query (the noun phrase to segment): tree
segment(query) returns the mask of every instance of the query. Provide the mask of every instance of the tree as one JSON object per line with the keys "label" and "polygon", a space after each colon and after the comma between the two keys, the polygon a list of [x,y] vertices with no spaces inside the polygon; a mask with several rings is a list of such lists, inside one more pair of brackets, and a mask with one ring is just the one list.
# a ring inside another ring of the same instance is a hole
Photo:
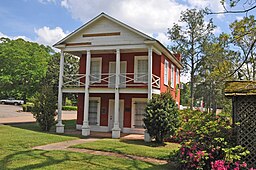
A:
{"label": "tree", "polygon": [[181,24],[186,25],[182,27],[181,25],[175,24],[172,28],[168,29],[168,34],[169,38],[173,43],[171,49],[176,53],[180,53],[183,55],[182,62],[184,66],[184,71],[190,73],[190,85],[191,99],[191,103],[190,107],[193,108],[194,98],[194,86],[198,69],[201,63],[203,57],[201,52],[203,43],[207,41],[212,32],[215,27],[212,22],[212,18],[207,24],[204,19],[204,15],[202,10],[198,11],[195,9],[189,9],[183,12],[182,12],[180,20]]}
{"label": "tree", "polygon": [[241,57],[236,65],[237,65],[237,71],[239,71],[242,76],[243,79],[250,80],[256,80],[256,62],[255,58],[256,50],[255,46],[256,38],[256,22],[255,18],[252,15],[248,17],[244,17],[242,20],[238,21],[237,20],[231,24],[230,24],[232,39],[232,43],[236,46],[240,48],[241,53],[240,57]]}
{"label": "tree", "polygon": [[53,88],[46,85],[44,86],[43,86],[40,92],[41,93],[36,93],[34,100],[34,106],[32,109],[32,113],[36,120],[39,125],[43,131],[50,131],[51,127],[55,125],[56,124],[55,120],[55,116],[56,106],[57,101],[56,97],[53,92]]}
{"label": "tree", "polygon": [[7,97],[14,96],[12,97],[23,98],[26,102],[26,98],[33,96],[35,92],[39,89],[41,80],[43,79],[46,74],[48,61],[50,57],[50,53],[52,52],[51,48],[31,42],[25,41],[23,39],[11,40],[7,38],[0,38],[0,80],[1,97]]}
{"label": "tree", "polygon": [[213,113],[215,113],[217,107],[221,107],[227,109],[231,106],[226,100],[224,95],[225,81],[228,80],[233,80],[233,77],[228,76],[235,68],[232,63],[237,57],[237,55],[234,51],[230,50],[229,41],[229,35],[224,33],[218,37],[212,36],[213,37],[203,44],[202,52],[203,58],[200,66],[198,70],[198,83],[196,88],[195,97],[204,101],[205,107],[209,109],[213,109]]}
{"label": "tree", "polygon": [[[208,14],[232,14],[243,13],[247,13],[255,9],[256,9],[256,0],[249,0],[251,1],[245,0],[229,0],[229,3],[227,3],[227,0],[220,0],[220,2],[222,5],[224,9],[224,11],[212,12],[212,10],[207,8],[205,9],[205,13]],[[239,6],[241,7],[239,8],[234,10],[233,8]]]}
{"label": "tree", "polygon": [[179,121],[178,114],[179,116],[177,105],[176,107],[176,103],[172,98],[172,97],[170,93],[162,93],[159,95],[154,95],[153,97],[148,103],[145,110],[146,111],[144,120],[145,127],[150,136],[151,137],[155,139],[157,143],[163,143],[164,138],[174,134],[179,125]]}

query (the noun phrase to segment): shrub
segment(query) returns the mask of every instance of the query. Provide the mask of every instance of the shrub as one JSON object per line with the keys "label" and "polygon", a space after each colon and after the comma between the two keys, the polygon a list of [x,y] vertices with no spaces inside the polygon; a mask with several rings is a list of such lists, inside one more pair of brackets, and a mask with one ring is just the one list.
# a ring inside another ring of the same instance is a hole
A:
{"label": "shrub", "polygon": [[207,170],[214,169],[218,169],[219,166],[222,166],[222,169],[228,169],[232,167],[242,167],[246,169],[247,167],[243,161],[241,161],[245,158],[243,157],[250,153],[246,149],[240,146],[237,146],[233,136],[230,118],[230,116],[225,115],[221,115],[215,116],[211,114],[207,113],[203,113],[196,111],[191,111],[187,110],[180,113],[183,120],[182,126],[178,131],[178,133],[175,139],[181,142],[181,148],[177,152],[175,156],[170,159],[176,161],[181,165],[180,169],[202,169]]}
{"label": "shrub", "polygon": [[34,107],[34,103],[31,103],[27,102],[27,103],[22,105],[22,108],[23,112],[31,112],[33,107]]}
{"label": "shrub", "polygon": [[54,116],[55,118],[56,102],[56,98],[54,95],[53,90],[52,88],[47,86],[43,86],[41,92],[42,93],[37,93],[34,98],[34,106],[32,110],[32,113],[39,125],[43,131],[49,131],[52,126],[56,123]]}
{"label": "shrub", "polygon": [[62,110],[69,110],[67,111],[75,110],[76,111],[77,110],[77,106],[64,106],[63,105]]}
{"label": "shrub", "polygon": [[148,103],[145,110],[146,111],[145,116],[143,120],[147,131],[152,138],[156,140],[157,143],[163,143],[164,138],[168,136],[173,135],[178,127],[179,124],[178,111],[176,104],[172,97],[170,93],[163,93],[159,95],[153,95],[153,97]]}

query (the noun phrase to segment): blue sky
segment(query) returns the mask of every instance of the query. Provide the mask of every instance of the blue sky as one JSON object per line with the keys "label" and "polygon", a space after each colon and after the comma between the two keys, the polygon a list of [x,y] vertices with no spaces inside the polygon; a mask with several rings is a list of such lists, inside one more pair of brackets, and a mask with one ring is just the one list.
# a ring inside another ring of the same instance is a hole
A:
{"label": "blue sky", "polygon": [[[28,40],[34,41],[45,44],[50,45],[57,41],[100,13],[105,12],[127,24],[136,28],[145,33],[155,37],[165,44],[167,44],[169,40],[166,36],[167,28],[171,27],[173,23],[178,21],[180,12],[188,8],[201,8],[208,7],[215,11],[221,11],[223,7],[219,4],[219,0],[146,0],[148,1],[140,0],[87,0],[7,0],[9,1],[3,0],[0,3],[0,19],[1,23],[0,30],[0,36],[4,36],[12,38],[22,37]],[[230,14],[228,15],[214,15],[208,16],[206,18],[213,17],[214,22],[217,26],[215,33],[217,34],[223,31],[228,32],[228,25],[236,19],[240,19],[246,14]],[[248,14],[252,14],[255,15],[255,10]]]}

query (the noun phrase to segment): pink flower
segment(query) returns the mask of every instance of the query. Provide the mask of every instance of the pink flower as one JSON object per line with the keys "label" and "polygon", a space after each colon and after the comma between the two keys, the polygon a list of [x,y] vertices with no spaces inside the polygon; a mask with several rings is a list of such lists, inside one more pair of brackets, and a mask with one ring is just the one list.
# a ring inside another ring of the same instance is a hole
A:
{"label": "pink flower", "polygon": [[240,165],[243,167],[247,167],[247,166],[246,162],[242,162],[244,163]]}

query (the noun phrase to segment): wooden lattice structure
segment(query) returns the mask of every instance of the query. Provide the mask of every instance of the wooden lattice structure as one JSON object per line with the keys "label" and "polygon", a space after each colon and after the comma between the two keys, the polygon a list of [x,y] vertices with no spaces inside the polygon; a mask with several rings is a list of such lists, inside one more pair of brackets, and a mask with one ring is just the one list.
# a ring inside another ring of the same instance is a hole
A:
{"label": "wooden lattice structure", "polygon": [[237,143],[245,147],[250,151],[250,155],[248,156],[246,162],[247,160],[248,165],[255,167],[256,167],[256,82],[248,81],[233,81],[231,82],[227,82],[226,84],[225,95],[232,98],[233,121],[234,123],[239,122],[240,126],[236,128],[237,136]]}

